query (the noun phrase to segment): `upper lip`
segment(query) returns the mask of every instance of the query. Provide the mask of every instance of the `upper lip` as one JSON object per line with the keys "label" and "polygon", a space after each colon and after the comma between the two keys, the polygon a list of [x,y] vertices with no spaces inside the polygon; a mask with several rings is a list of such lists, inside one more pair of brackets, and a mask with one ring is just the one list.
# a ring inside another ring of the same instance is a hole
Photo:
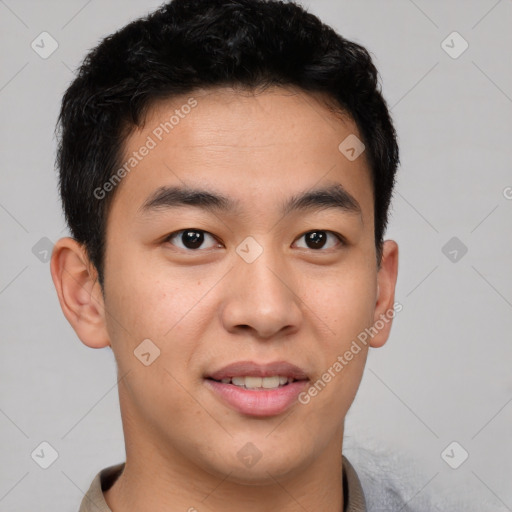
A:
{"label": "upper lip", "polygon": [[283,376],[297,380],[307,380],[308,376],[301,368],[285,361],[279,361],[261,364],[250,361],[238,361],[230,364],[212,373],[207,375],[207,378],[211,378],[215,380],[221,380],[227,378],[246,376],[262,377],[279,376]]}

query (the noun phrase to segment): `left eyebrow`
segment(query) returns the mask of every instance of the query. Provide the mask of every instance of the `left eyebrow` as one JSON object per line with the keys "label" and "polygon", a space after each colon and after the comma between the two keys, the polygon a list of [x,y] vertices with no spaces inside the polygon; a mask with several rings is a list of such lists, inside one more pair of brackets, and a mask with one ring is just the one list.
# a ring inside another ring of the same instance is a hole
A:
{"label": "left eyebrow", "polygon": [[362,210],[360,205],[356,199],[340,184],[337,184],[316,189],[293,196],[282,206],[282,214],[287,215],[293,212],[298,211],[333,209],[340,210],[345,213],[362,216]]}
{"label": "left eyebrow", "polygon": [[[171,209],[186,206],[190,206],[212,212],[216,211],[240,215],[241,211],[241,206],[239,201],[209,190],[180,186],[161,187],[150,195],[139,209],[144,215],[162,209]],[[302,212],[315,210],[336,209],[348,214],[362,216],[362,209],[358,202],[340,183],[315,189],[297,194],[281,205],[281,214],[285,216],[293,212]]]}

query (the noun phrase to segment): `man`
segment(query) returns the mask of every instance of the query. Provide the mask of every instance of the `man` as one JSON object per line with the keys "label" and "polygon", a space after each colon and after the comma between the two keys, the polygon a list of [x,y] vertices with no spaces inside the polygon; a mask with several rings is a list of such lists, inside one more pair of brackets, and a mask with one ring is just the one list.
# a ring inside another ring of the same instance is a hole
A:
{"label": "man", "polygon": [[369,347],[381,347],[388,338],[395,309],[394,296],[398,264],[398,244],[383,240],[398,160],[395,132],[378,86],[376,70],[365,48],[346,40],[294,3],[250,0],[174,0],[102,41],[87,57],[62,101],[58,158],[61,197],[72,236],[59,240],[52,255],[51,271],[63,312],[84,344],[93,348],[111,347],[117,361],[120,400],[127,459],[97,474],[82,502],[80,511],[296,511],[303,510],[331,512],[367,510],[357,473],[342,454],[344,420],[360,384]]}

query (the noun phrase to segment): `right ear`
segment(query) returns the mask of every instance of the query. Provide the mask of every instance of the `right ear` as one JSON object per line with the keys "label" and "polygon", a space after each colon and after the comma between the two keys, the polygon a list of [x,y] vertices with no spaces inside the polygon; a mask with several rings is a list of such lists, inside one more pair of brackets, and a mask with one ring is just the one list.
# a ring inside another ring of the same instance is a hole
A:
{"label": "right ear", "polygon": [[59,239],[53,249],[50,266],[51,273],[54,284],[63,313],[83,343],[92,348],[101,348],[111,345],[106,326],[103,294],[98,280],[97,271],[89,260],[85,248],[75,240],[69,237]]}

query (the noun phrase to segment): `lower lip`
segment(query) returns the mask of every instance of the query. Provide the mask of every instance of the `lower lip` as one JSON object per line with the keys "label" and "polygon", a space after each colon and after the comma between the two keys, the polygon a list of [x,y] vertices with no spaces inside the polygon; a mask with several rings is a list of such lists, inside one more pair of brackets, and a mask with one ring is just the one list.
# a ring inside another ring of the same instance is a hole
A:
{"label": "lower lip", "polygon": [[209,379],[205,380],[210,389],[232,408],[241,413],[253,416],[274,416],[280,414],[286,410],[296,402],[299,394],[307,387],[308,381],[295,381],[284,386],[275,389],[261,390],[250,390],[239,387],[232,384],[228,384]]}

